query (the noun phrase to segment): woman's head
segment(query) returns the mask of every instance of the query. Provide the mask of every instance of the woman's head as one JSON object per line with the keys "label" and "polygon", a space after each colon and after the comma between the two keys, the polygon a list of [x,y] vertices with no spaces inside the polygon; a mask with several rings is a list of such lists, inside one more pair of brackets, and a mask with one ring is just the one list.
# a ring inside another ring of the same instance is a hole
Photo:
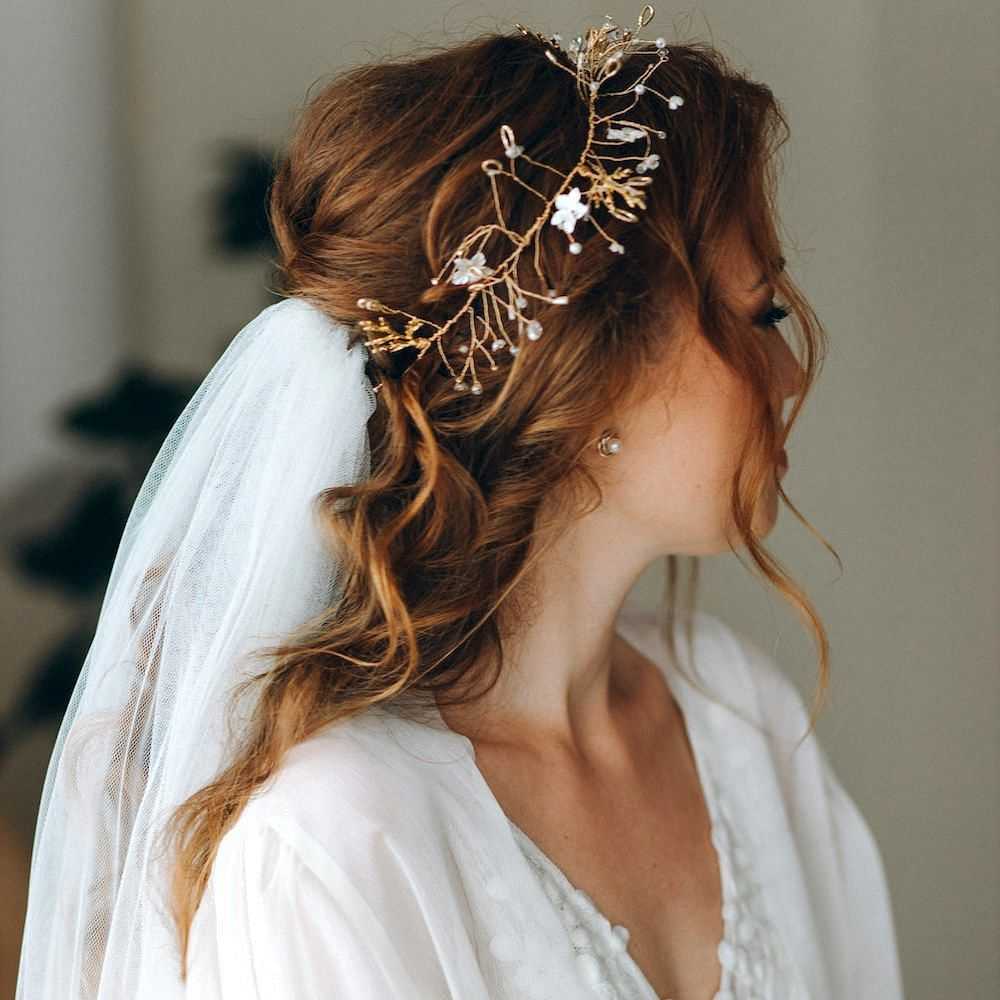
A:
{"label": "woman's head", "polygon": [[[431,693],[439,705],[462,700],[503,668],[502,636],[520,611],[508,597],[545,550],[575,519],[607,503],[648,542],[650,558],[666,554],[668,620],[673,620],[678,560],[742,543],[763,576],[792,603],[817,634],[823,683],[827,672],[827,637],[806,596],[761,545],[776,504],[775,458],[819,368],[823,331],[783,267],[775,210],[775,154],[785,138],[785,122],[770,89],[737,72],[710,45],[675,45],[646,85],[684,98],[683,114],[658,101],[641,102],[629,116],[667,138],[652,140],[659,161],[637,222],[600,218],[607,233],[626,247],[617,255],[598,234],[578,228],[581,254],[567,253],[565,233],[545,225],[537,258],[542,275],[571,301],[538,311],[545,334],[491,369],[479,367],[482,395],[457,394],[449,370],[432,349],[398,381],[385,377],[369,427],[372,475],[365,482],[324,492],[321,510],[343,570],[338,605],[269,651],[274,666],[257,677],[259,704],[231,767],[184,804],[175,817],[178,854],[175,909],[184,942],[218,840],[289,747],[324,725],[408,693]],[[501,124],[508,123],[531,157],[565,172],[575,164],[586,137],[587,114],[571,76],[550,62],[532,36],[489,34],[455,46],[355,68],[335,77],[308,102],[279,166],[269,202],[283,293],[306,296],[336,319],[353,325],[370,316],[356,302],[366,296],[439,323],[448,317],[465,292],[429,284],[466,233],[497,218],[482,160],[497,157]],[[762,275],[796,321],[800,360],[776,332],[756,324],[768,306],[762,293],[744,290]],[[504,193],[504,217],[516,232],[526,231],[542,203],[529,189],[512,185]],[[559,175],[526,164],[518,173],[546,198],[560,185]],[[599,456],[594,444],[610,426],[624,441],[619,455]],[[547,290],[526,267],[519,283],[543,295]],[[623,85],[645,67],[641,59],[618,72]],[[784,420],[781,405],[791,397],[796,405]],[[385,376],[373,356],[372,377]]]}
{"label": "woman's head", "polygon": [[[626,246],[625,254],[610,253],[606,237],[582,223],[573,232],[583,251],[573,256],[562,231],[543,225],[538,261],[544,282],[526,265],[518,280],[540,294],[554,286],[571,301],[535,310],[545,332],[538,341],[523,340],[517,358],[499,352],[497,372],[479,362],[482,396],[459,398],[448,369],[432,348],[399,383],[383,378],[381,411],[372,424],[374,456],[405,456],[380,482],[386,487],[404,471],[426,420],[428,449],[437,451],[443,499],[454,476],[473,489],[459,505],[471,517],[502,521],[507,550],[530,533],[542,499],[575,496],[609,413],[644,415],[616,461],[632,469],[638,452],[660,458],[642,467],[648,515],[663,522],[661,554],[696,555],[743,544],[766,573],[749,535],[764,536],[776,515],[774,460],[819,366],[824,333],[784,270],[775,209],[776,152],[786,137],[786,124],[770,89],[733,70],[714,48],[693,44],[669,46],[670,57],[645,81],[646,89],[685,97],[678,111],[649,94],[628,111],[628,119],[648,128],[658,158],[637,223],[595,213],[606,233]],[[497,220],[482,162],[498,155],[500,126],[508,123],[532,158],[568,173],[586,142],[588,115],[572,75],[549,62],[539,41],[520,35],[490,35],[427,55],[360,67],[336,79],[309,104],[273,187],[271,207],[283,292],[310,296],[338,319],[355,323],[370,316],[356,301],[367,295],[441,324],[466,301],[464,287],[429,284],[468,232]],[[528,163],[516,167],[531,188],[501,185],[503,217],[517,232],[525,232],[563,177]],[[801,363],[777,331],[758,324],[777,293],[798,325]],[[613,90],[626,92],[653,59],[637,53],[618,71]],[[675,389],[672,430],[647,420]],[[483,246],[489,261],[510,251],[510,241],[498,234]],[[455,537],[453,555],[463,561],[481,550],[471,534],[465,547]],[[634,97],[608,98],[604,113],[633,104]],[[749,277],[766,282],[752,297],[739,285]],[[792,396],[796,405],[786,425],[782,404]],[[640,427],[654,431],[656,442],[641,444]],[[467,338],[464,329],[450,347],[451,356]],[[525,470],[543,470],[532,486]],[[386,363],[375,354],[373,377]]]}
{"label": "woman's head", "polygon": [[[605,518],[617,538],[627,530],[646,551],[648,561],[665,554],[697,556],[724,551],[740,544],[732,509],[731,488],[748,435],[761,418],[748,382],[719,356],[694,314],[676,319],[676,352],[647,370],[648,391],[639,399],[612,406],[607,418],[623,445],[614,460],[590,460],[599,475]],[[775,449],[780,452],[785,439],[783,403],[801,393],[803,370],[774,321],[772,271],[753,256],[743,235],[734,230],[730,252],[717,274],[716,289],[746,328],[746,337],[756,337],[770,356]],[[756,535],[763,537],[774,523],[777,511],[777,480],[783,474],[776,457],[760,503],[754,506],[752,526]]]}

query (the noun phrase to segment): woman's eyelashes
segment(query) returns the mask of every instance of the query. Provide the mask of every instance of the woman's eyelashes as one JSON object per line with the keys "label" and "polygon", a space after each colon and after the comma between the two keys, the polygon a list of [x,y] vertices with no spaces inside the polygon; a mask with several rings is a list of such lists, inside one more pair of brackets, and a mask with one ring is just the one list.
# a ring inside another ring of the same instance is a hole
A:
{"label": "woman's eyelashes", "polygon": [[755,325],[763,327],[771,327],[775,326],[782,320],[790,315],[790,311],[786,306],[772,302],[771,306],[754,320]]}

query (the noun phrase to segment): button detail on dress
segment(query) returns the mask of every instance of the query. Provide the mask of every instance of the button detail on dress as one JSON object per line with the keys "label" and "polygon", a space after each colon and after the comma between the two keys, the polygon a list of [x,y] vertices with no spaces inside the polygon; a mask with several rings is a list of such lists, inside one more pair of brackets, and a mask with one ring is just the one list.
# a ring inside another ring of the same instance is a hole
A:
{"label": "button detail on dress", "polygon": [[721,940],[717,948],[717,955],[722,966],[726,969],[733,969],[735,962],[735,957],[733,947],[730,942],[726,940]]}
{"label": "button detail on dress", "polygon": [[618,952],[625,950],[630,937],[630,933],[624,925],[618,924],[611,927],[612,934],[609,937],[609,944],[613,951]]}

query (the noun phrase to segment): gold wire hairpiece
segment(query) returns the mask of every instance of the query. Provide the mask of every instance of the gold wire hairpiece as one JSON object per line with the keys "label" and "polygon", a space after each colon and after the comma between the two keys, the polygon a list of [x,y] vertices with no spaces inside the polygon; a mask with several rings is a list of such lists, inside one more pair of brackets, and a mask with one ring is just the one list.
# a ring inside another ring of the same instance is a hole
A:
{"label": "gold wire hairpiece", "polygon": [[[556,66],[575,76],[579,93],[587,103],[589,118],[587,141],[576,165],[567,174],[526,154],[508,123],[499,127],[509,169],[496,159],[482,160],[482,169],[489,177],[499,223],[476,227],[430,283],[438,286],[448,266],[454,268],[448,282],[469,288],[465,304],[443,325],[385,305],[371,297],[358,298],[358,307],[380,314],[376,320],[361,320],[359,326],[370,335],[365,342],[370,351],[390,353],[412,348],[418,352],[407,368],[435,344],[459,392],[483,393],[475,368],[475,352],[482,351],[492,371],[498,367],[493,355],[507,348],[512,356],[519,354],[520,345],[511,341],[501,316],[503,312],[531,342],[541,337],[542,323],[525,312],[530,297],[548,304],[565,305],[570,299],[551,287],[546,297],[522,288],[516,279],[520,255],[534,245],[533,264],[543,288],[550,284],[539,268],[537,238],[546,219],[569,236],[569,253],[580,254],[583,245],[573,236],[576,223],[586,219],[605,238],[612,253],[624,254],[625,246],[608,235],[593,216],[593,207],[602,207],[614,217],[631,223],[639,219],[632,209],[646,209],[644,188],[652,182],[649,173],[659,165],[659,154],[650,154],[651,142],[647,127],[623,117],[646,92],[657,95],[674,111],[685,103],[680,95],[666,96],[645,83],[650,74],[670,56],[664,39],[644,40],[635,37],[654,17],[654,8],[647,3],[639,15],[636,32],[618,27],[606,13],[604,26],[589,28],[563,51],[558,33],[549,39],[515,22],[522,34],[532,36],[546,46],[545,56]],[[495,178],[504,175],[540,197],[545,203],[528,230],[521,235],[505,225]],[[619,71],[626,56],[634,52],[655,53],[657,57],[628,89],[601,93],[602,85]],[[564,177],[558,191],[548,199],[519,176],[514,168],[518,158]],[[457,348],[466,359],[457,375],[442,347],[442,336],[465,315],[469,314],[469,341]],[[494,232],[507,236],[514,248],[494,266],[488,266],[482,247]],[[622,97],[633,94],[632,104],[611,115],[599,115],[596,108],[598,97]],[[627,145],[645,138],[645,152],[628,156],[609,156],[594,147]],[[391,328],[385,315],[398,315],[408,318],[402,332]],[[596,137],[597,126],[607,124],[606,137]],[[629,160],[636,160],[633,168],[617,165]],[[421,327],[434,328],[429,335],[420,335]],[[667,138],[663,131],[655,129],[658,138]],[[471,383],[464,381],[471,371]]]}

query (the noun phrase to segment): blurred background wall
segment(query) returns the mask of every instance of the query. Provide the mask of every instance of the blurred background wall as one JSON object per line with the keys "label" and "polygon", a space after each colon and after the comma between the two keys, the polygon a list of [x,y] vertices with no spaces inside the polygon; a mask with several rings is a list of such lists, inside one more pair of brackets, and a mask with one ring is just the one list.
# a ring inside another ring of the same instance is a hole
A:
{"label": "blurred background wall", "polygon": [[[817,730],[836,768],[879,839],[892,891],[908,998],[986,1000],[1000,995],[1000,614],[998,513],[1000,332],[997,181],[1000,20],[995,3],[775,0],[765,5],[706,0],[690,7],[659,6],[652,27],[670,41],[706,37],[775,90],[791,122],[781,198],[790,269],[832,335],[825,371],[790,444],[789,496],[841,553],[844,573],[786,509],[768,541],[781,560],[807,586],[831,632],[833,699]],[[309,86],[327,73],[368,58],[521,23],[569,38],[607,12],[627,25],[642,5],[526,2],[505,9],[478,3],[221,0],[7,0],[0,40],[0,528],[0,708],[7,712],[0,762],[0,860],[6,892],[0,907],[0,997],[11,993],[26,862],[41,785],[58,722],[59,698],[83,656],[127,501],[171,415],[239,328],[269,301],[267,256],[257,231],[231,226],[261,190],[258,157],[281,145]],[[809,699],[815,679],[815,651],[794,616],[732,557],[706,560],[700,602],[768,648]],[[661,579],[652,570],[637,586],[636,601],[655,602]]]}

